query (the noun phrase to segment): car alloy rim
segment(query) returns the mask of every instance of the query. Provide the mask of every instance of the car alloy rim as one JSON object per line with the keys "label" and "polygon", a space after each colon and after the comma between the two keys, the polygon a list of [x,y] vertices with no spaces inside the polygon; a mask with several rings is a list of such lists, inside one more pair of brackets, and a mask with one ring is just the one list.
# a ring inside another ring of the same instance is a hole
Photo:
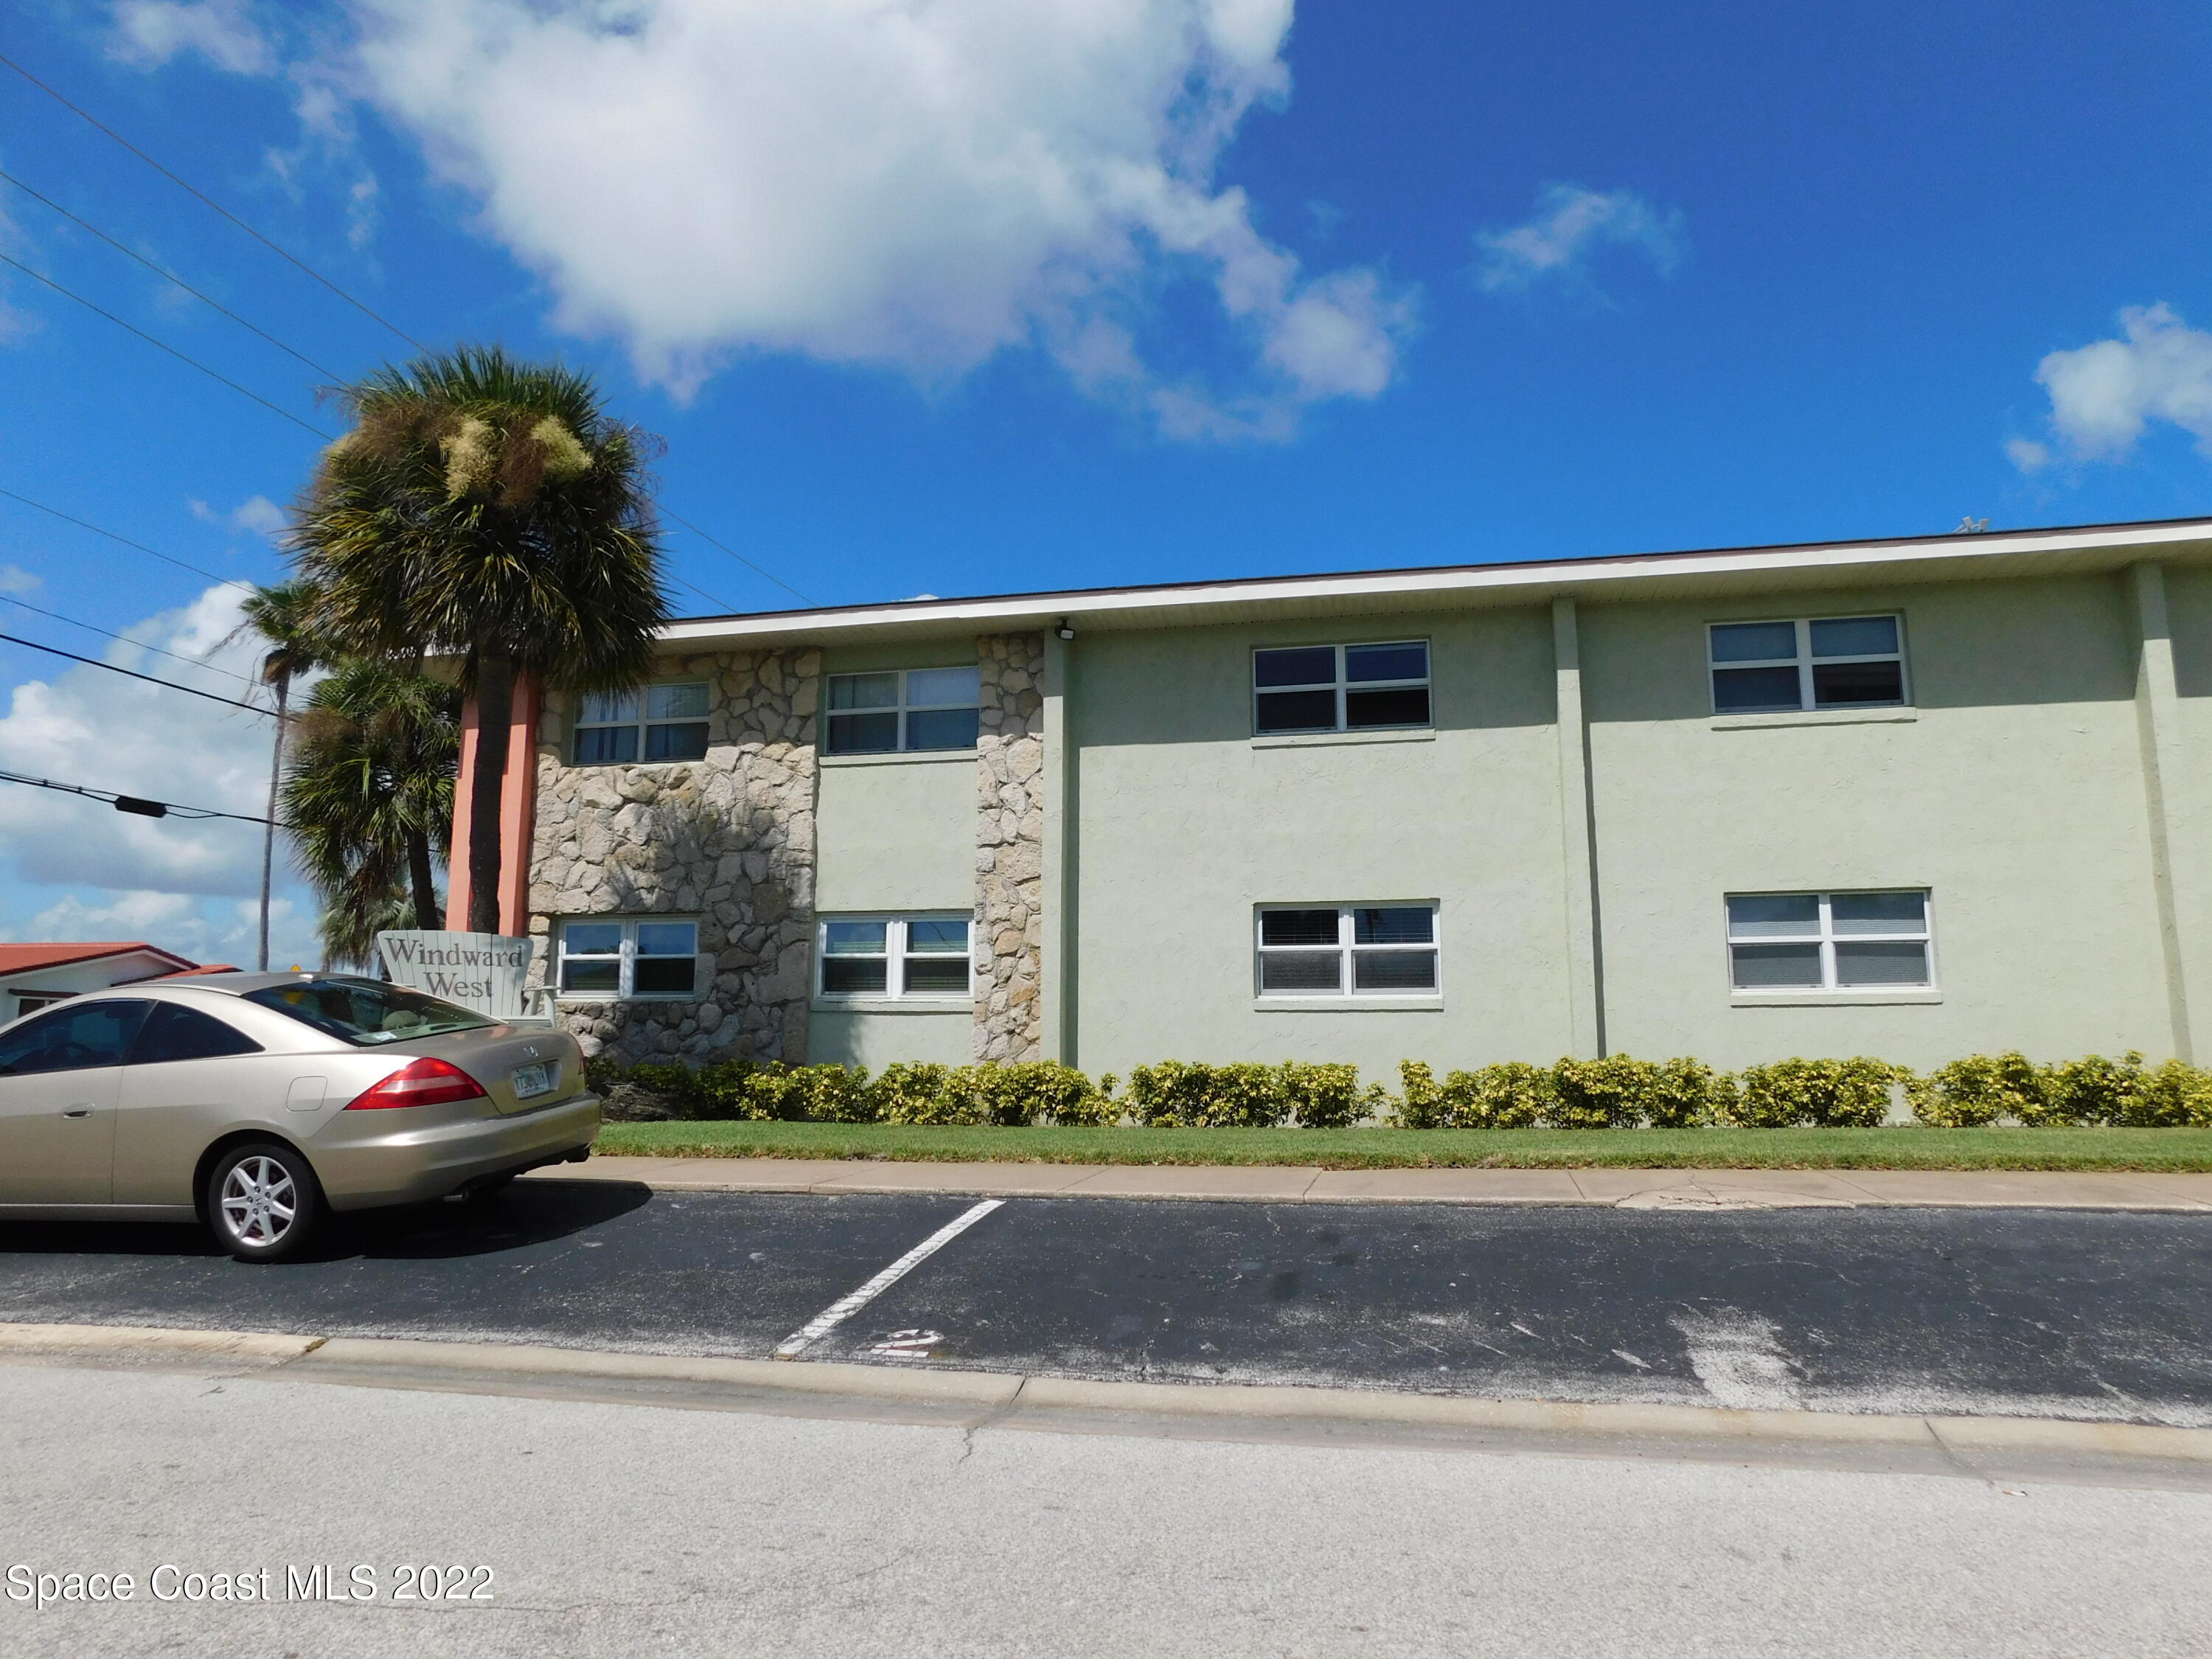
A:
{"label": "car alloy rim", "polygon": [[291,1174],[279,1162],[264,1155],[241,1159],[226,1176],[219,1201],[225,1224],[234,1237],[248,1244],[270,1245],[280,1241],[291,1228],[296,1213],[297,1193]]}

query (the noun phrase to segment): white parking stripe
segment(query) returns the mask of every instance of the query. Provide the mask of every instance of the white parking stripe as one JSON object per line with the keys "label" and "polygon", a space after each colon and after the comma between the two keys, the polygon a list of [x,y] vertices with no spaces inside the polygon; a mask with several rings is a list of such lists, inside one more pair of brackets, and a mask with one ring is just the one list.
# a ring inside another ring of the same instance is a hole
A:
{"label": "white parking stripe", "polygon": [[777,1346],[773,1358],[781,1360],[793,1359],[806,1346],[817,1340],[963,1231],[1002,1205],[1004,1200],[994,1199],[979,1202],[845,1297],[838,1300]]}

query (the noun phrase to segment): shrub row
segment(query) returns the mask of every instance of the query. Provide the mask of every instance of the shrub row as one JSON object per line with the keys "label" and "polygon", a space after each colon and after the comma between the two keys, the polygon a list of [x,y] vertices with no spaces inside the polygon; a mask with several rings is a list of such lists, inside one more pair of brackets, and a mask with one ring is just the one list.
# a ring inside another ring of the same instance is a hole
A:
{"label": "shrub row", "polygon": [[897,1063],[872,1076],[865,1068],[726,1060],[695,1070],[678,1062],[623,1065],[606,1054],[588,1062],[589,1075],[615,1120],[728,1120],[908,1124],[1111,1126],[1127,1120],[1148,1127],[1343,1127],[1374,1120],[1413,1128],[1555,1128],[1873,1127],[1885,1122],[1897,1087],[1921,1123],[1971,1128],[2008,1119],[2027,1126],[2212,1127],[2212,1074],[2174,1060],[2150,1067],[2137,1053],[2040,1066],[2014,1052],[1960,1059],[1924,1075],[1874,1058],[1778,1060],[1729,1075],[1694,1060],[1563,1059],[1548,1067],[1509,1061],[1437,1077],[1425,1063],[1401,1063],[1400,1097],[1361,1082],[1352,1064],[1163,1062],[1133,1068],[1123,1095],[1111,1074],[1097,1079],[1055,1062],[957,1066]]}

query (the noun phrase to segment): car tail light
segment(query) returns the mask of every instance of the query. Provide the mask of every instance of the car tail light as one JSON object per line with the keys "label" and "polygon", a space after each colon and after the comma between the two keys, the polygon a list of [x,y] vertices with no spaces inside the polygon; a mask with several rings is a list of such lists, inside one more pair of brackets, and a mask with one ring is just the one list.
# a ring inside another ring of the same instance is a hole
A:
{"label": "car tail light", "polygon": [[370,1109],[444,1103],[484,1097],[486,1091],[465,1072],[445,1060],[425,1056],[411,1062],[352,1100],[345,1109]]}

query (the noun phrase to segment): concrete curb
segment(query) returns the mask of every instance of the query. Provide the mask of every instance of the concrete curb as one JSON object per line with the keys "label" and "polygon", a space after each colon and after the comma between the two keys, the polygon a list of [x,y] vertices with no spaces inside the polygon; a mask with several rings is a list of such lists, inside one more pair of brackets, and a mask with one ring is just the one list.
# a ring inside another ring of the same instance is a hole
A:
{"label": "concrete curb", "polygon": [[595,1156],[589,1163],[537,1171],[529,1180],[625,1182],[672,1194],[694,1192],[1152,1199],[1388,1205],[1559,1206],[1708,1212],[1784,1208],[2049,1208],[2212,1213],[2212,1174],[2095,1171],[1650,1169],[1613,1167],[1534,1169],[1441,1168],[1340,1170],[1312,1166],[1196,1166]]}
{"label": "concrete curb", "polygon": [[2212,1489],[2212,1430],[2052,1419],[1858,1414],[1668,1405],[1480,1399],[1296,1386],[1141,1382],[827,1363],[584,1351],[542,1346],[80,1325],[0,1323],[0,1363],[169,1370],[226,1376],[1030,1431],[1128,1434],[1208,1439],[1431,1447],[1572,1455],[1765,1462],[2002,1480],[2055,1480]]}

